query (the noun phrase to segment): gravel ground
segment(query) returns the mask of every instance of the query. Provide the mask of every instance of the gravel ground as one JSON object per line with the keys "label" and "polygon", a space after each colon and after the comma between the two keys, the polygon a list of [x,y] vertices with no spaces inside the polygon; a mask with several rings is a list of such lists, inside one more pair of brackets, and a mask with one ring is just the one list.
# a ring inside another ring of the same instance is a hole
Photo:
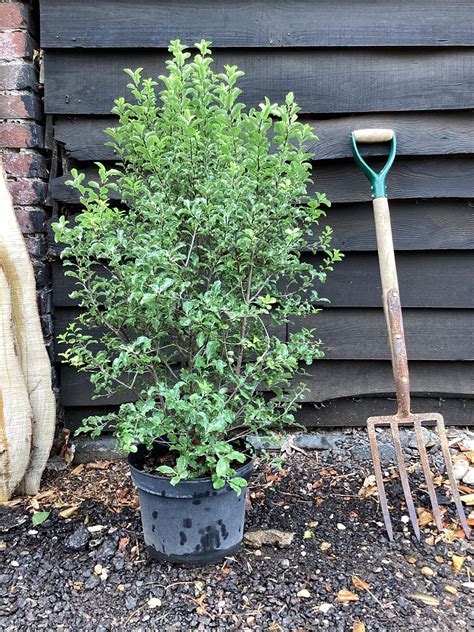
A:
{"label": "gravel ground", "polygon": [[[390,545],[385,535],[376,495],[371,484],[365,434],[361,431],[342,436],[342,441],[330,441],[332,448],[321,452],[289,450],[281,471],[258,468],[251,487],[246,530],[277,529],[295,534],[290,547],[244,545],[240,553],[217,566],[194,570],[148,561],[144,553],[137,499],[125,464],[104,462],[48,475],[44,492],[31,502],[18,501],[0,510],[0,630],[27,630],[130,630],[137,631],[160,630],[326,630],[362,632],[372,630],[460,631],[474,628],[474,611],[471,599],[474,575],[470,546],[459,531],[450,503],[446,503],[445,532],[439,535],[430,524],[423,527],[421,542],[416,541],[405,521],[400,484],[387,452],[388,491],[397,540]],[[421,488],[415,490],[416,506],[427,509],[426,491]],[[41,525],[32,526],[33,511],[51,511]],[[441,503],[447,501],[446,489],[441,483],[438,490]],[[440,462],[436,444],[431,452],[435,463]],[[414,471],[412,480],[421,482],[418,471]],[[413,453],[406,439],[407,459]],[[348,441],[359,456],[347,449]],[[358,494],[366,481],[364,497]]]}

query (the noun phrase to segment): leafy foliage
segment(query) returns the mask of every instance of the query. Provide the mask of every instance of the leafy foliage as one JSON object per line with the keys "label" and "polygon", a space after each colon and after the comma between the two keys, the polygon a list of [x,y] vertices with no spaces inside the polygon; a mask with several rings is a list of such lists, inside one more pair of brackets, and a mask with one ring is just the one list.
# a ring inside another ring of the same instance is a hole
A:
{"label": "leafy foliage", "polygon": [[[86,419],[81,430],[97,436],[108,422],[114,422],[120,446],[126,451],[135,451],[137,443],[150,446],[157,437],[167,441],[176,461],[158,468],[174,482],[211,474],[215,489],[229,482],[237,492],[246,483],[234,474],[246,457],[238,442],[251,433],[260,433],[292,423],[304,386],[294,383],[301,363],[310,364],[323,353],[313,331],[307,329],[291,334],[285,343],[276,334],[292,317],[313,313],[320,298],[314,288],[342,255],[330,249],[331,229],[326,226],[311,242],[326,254],[319,268],[305,262],[299,253],[324,213],[320,205],[330,205],[324,195],[307,196],[311,167],[304,146],[313,136],[309,126],[297,121],[298,108],[290,92],[283,106],[266,102],[247,111],[238,98],[241,92],[236,83],[243,73],[234,66],[226,66],[221,74],[214,71],[208,42],[202,41],[194,58],[178,40],[171,42],[167,73],[157,81],[142,78],[142,69],[127,71],[132,99],[117,98],[113,112],[119,117],[118,127],[106,130],[120,161],[112,170],[98,163],[99,182],[84,183],[84,175],[73,170],[70,184],[79,191],[84,209],[73,226],[63,216],[55,226],[56,240],[65,244],[62,259],[80,288],[72,295],[79,300],[84,311],[61,338],[69,346],[63,357],[79,370],[89,372],[97,395],[129,388],[136,400],[122,405],[118,413]],[[121,202],[113,206],[109,197],[118,192]],[[93,328],[106,328],[97,340]]]}

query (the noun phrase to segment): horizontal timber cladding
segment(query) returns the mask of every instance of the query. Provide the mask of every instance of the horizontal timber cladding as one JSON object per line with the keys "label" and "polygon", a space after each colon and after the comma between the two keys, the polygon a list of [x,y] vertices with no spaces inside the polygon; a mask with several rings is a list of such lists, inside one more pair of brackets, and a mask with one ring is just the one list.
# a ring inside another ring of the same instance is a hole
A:
{"label": "horizontal timber cladding", "polygon": [[[474,250],[474,205],[467,200],[450,200],[394,200],[390,202],[395,249],[399,251],[434,250]],[[327,213],[327,217],[321,219],[321,226],[330,225],[333,230],[332,246],[345,252],[360,251],[376,251],[376,241],[372,202],[363,203],[334,205]],[[50,233],[50,251],[58,254],[61,250],[60,244],[54,243],[54,234]],[[314,236],[308,236],[308,243],[313,244]],[[75,214],[71,211],[68,216],[74,221]],[[463,265],[470,265],[467,258]],[[316,228],[314,235],[317,238],[318,232]]]}
{"label": "horizontal timber cladding", "polygon": [[[474,50],[422,49],[373,49],[269,49],[216,51],[214,57],[218,68],[226,64],[236,64],[247,74],[240,81],[247,106],[256,106],[267,95],[271,101],[281,102],[289,91],[295,92],[297,102],[304,113],[344,113],[425,110],[465,109],[474,107]],[[145,52],[137,50],[86,50],[47,49],[45,53],[45,112],[57,114],[109,114],[115,98],[126,93],[128,79],[122,68],[145,68],[144,76],[156,76],[164,71],[164,62],[169,53],[151,49]]]}
{"label": "horizontal timber cladding", "polygon": [[[417,158],[416,159],[402,158],[396,161],[387,178],[387,188],[389,197],[395,199],[444,198],[448,197],[461,198],[470,198],[474,196],[474,177],[473,160],[469,157],[462,158],[454,157]],[[309,191],[312,195],[315,191],[324,192],[332,203],[361,202],[370,199],[370,188],[366,178],[354,162],[348,160],[339,162],[331,161],[313,163],[313,176],[314,184],[309,185]],[[79,201],[79,192],[65,184],[71,177],[67,175],[52,180],[51,187],[53,197],[57,201],[76,205]],[[97,168],[82,169],[90,180],[96,178]],[[382,165],[379,158],[372,161],[376,169]]]}
{"label": "horizontal timber cladding", "polygon": [[[384,315],[382,309],[353,308],[349,309],[336,309],[326,308],[319,314],[302,318],[296,318],[289,326],[289,332],[294,333],[304,327],[314,329],[316,335],[322,339],[326,359],[372,359],[377,360],[390,359]],[[474,360],[474,336],[466,336],[467,332],[474,331],[474,310],[450,310],[404,309],[404,325],[409,360]]]}
{"label": "horizontal timber cladding", "polygon": [[[367,418],[374,415],[392,415],[396,410],[396,399],[374,396],[370,397],[344,398],[324,401],[324,403],[304,404],[296,414],[296,420],[307,427],[350,427],[365,426]],[[474,417],[474,399],[424,397],[416,396],[411,397],[412,411],[416,413],[436,412],[443,415],[446,425],[471,425]]]}
{"label": "horizontal timber cladding", "polygon": [[[290,333],[299,330],[303,327],[314,328],[316,336],[322,339],[325,358],[329,360],[358,359],[389,360],[390,356],[385,327],[386,327],[382,309],[370,308],[352,308],[342,309],[326,308],[319,314],[304,318],[295,318],[289,328]],[[474,360],[474,336],[466,336],[466,331],[474,331],[474,310],[461,310],[449,309],[439,310],[417,309],[407,309],[404,314],[405,330],[407,341],[409,359],[418,360]],[[80,311],[78,308],[55,310],[55,337],[61,335]],[[270,333],[284,339],[285,335],[281,328],[275,327]],[[64,351],[63,346],[57,343],[56,352]]]}
{"label": "horizontal timber cladding", "polygon": [[325,0],[260,0],[253,2],[238,0],[217,3],[213,0],[200,0],[194,3],[187,0],[110,0],[93,3],[80,0],[41,0],[41,43],[44,48],[88,47],[107,48],[164,47],[172,39],[180,37],[184,43],[192,44],[202,38],[212,39],[215,47],[361,46],[441,46],[472,45],[474,41],[472,26],[473,10],[469,0],[459,0],[449,3],[444,0],[377,0],[339,0],[332,2]]}
{"label": "horizontal timber cladding", "polygon": [[[474,308],[474,251],[454,252],[449,251],[435,252],[401,252],[397,254],[398,273],[403,307],[412,308]],[[319,285],[317,289],[321,296],[331,299],[331,307],[381,307],[381,286],[377,253],[346,253],[342,262],[335,265],[325,285]],[[52,267],[54,292],[53,299],[55,307],[70,307],[75,306],[79,303],[68,295],[75,290],[74,279],[64,274],[64,268],[57,260]],[[321,261],[321,257],[305,254],[305,259],[316,264]]]}
{"label": "horizontal timber cladding", "polygon": [[[470,113],[448,112],[434,113],[424,112],[422,113],[393,113],[385,115],[366,115],[325,119],[305,119],[319,139],[307,145],[307,150],[314,154],[314,160],[322,160],[351,157],[351,150],[349,140],[351,131],[357,128],[373,127],[394,129],[397,134],[397,156],[404,156],[459,154],[474,154],[474,116]],[[112,161],[117,158],[113,148],[104,144],[112,139],[102,131],[117,124],[117,119],[113,117],[88,118],[84,117],[62,117],[55,122],[54,136],[57,142],[64,144],[67,155],[79,161]],[[387,147],[382,144],[369,144],[364,149],[364,155],[371,156],[386,155]]]}
{"label": "horizontal timber cladding", "polygon": [[[143,77],[162,74],[169,40],[179,38],[189,46],[202,38],[212,40],[216,65],[236,64],[247,74],[241,79],[242,99],[248,106],[257,106],[265,96],[280,103],[289,91],[293,91],[304,121],[311,125],[318,139],[306,147],[313,156],[312,192],[325,192],[333,205],[321,222],[334,228],[333,246],[345,252],[345,259],[335,266],[325,285],[314,287],[332,302],[314,318],[296,319],[279,334],[281,338],[303,326],[314,326],[325,347],[326,358],[309,367],[306,381],[310,389],[298,419],[307,426],[358,426],[373,414],[389,414],[395,409],[393,380],[381,304],[381,287],[369,184],[352,160],[349,140],[352,129],[370,127],[393,128],[397,135],[397,158],[387,181],[411,373],[414,411],[441,411],[447,423],[474,424],[474,116],[474,3],[470,0],[396,0],[291,0],[221,0],[102,0],[96,3],[73,0],[41,0],[41,44],[45,51],[45,109],[52,119],[54,140],[59,146],[65,169],[51,180],[50,197],[73,219],[79,208],[76,192],[65,185],[67,170],[76,165],[92,179],[96,170],[90,163],[100,160],[111,166],[116,157],[103,130],[117,123],[110,113],[115,98],[128,95],[123,68],[144,67]],[[94,400],[87,376],[68,366],[58,364],[66,424],[75,429],[85,415],[107,410],[128,399],[123,395]],[[75,285],[56,260],[53,269],[56,338],[81,308],[69,296]],[[388,146],[374,143],[362,149],[375,168],[381,167]],[[318,264],[322,257],[305,251],[303,259]],[[61,246],[51,245],[50,254],[58,256]],[[63,348],[56,344],[56,361]]]}
{"label": "horizontal timber cladding", "polygon": [[[396,407],[396,400],[392,397],[370,396],[372,397],[351,397],[334,400],[327,400],[323,403],[305,403],[296,414],[296,421],[309,428],[320,427],[350,427],[365,426],[367,418],[375,414],[382,415],[394,414]],[[419,413],[430,411],[444,415],[446,425],[470,425],[474,416],[474,399],[427,397],[415,396],[411,398],[412,410]],[[118,406],[85,406],[83,407],[66,407],[63,414],[65,426],[73,432],[79,428],[85,418],[92,415],[101,415],[118,410]],[[112,431],[113,427],[110,423],[105,429]]]}
{"label": "horizontal timber cladding", "polygon": [[[390,361],[351,360],[345,361],[318,360],[308,369],[304,381],[309,389],[304,398],[304,402],[323,402],[327,400],[366,395],[394,395],[394,385]],[[437,362],[413,361],[410,366],[411,390],[414,395],[419,395],[472,397],[474,392],[474,362]],[[129,391],[115,394],[109,397],[102,396],[92,400],[93,388],[87,375],[67,365],[60,366],[61,402],[62,406],[95,406],[114,405],[134,400]]]}

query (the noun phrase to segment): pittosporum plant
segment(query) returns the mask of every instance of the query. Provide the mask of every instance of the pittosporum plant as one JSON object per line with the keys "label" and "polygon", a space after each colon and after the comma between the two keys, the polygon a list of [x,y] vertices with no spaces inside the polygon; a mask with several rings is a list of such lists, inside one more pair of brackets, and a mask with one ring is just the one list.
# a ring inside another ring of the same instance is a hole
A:
{"label": "pittosporum plant", "polygon": [[[54,227],[57,241],[65,245],[62,256],[67,272],[78,284],[73,296],[80,301],[82,313],[61,338],[68,346],[63,358],[74,367],[89,373],[97,395],[109,394],[128,388],[133,402],[122,404],[116,413],[86,418],[80,430],[96,436],[112,421],[120,447],[133,452],[138,444],[152,445],[157,438],[167,443],[174,459],[156,469],[176,482],[211,475],[215,489],[229,482],[238,493],[246,481],[233,475],[246,458],[245,437],[291,424],[305,387],[295,379],[302,365],[323,356],[313,330],[303,329],[286,337],[286,326],[293,317],[315,313],[319,297],[315,289],[341,255],[330,248],[331,230],[328,226],[312,234],[329,203],[323,194],[307,195],[311,168],[304,144],[314,137],[309,125],[298,122],[293,94],[288,94],[283,106],[268,101],[246,111],[236,82],[244,74],[233,65],[215,73],[208,42],[202,40],[193,59],[178,40],[171,42],[167,73],[157,81],[142,78],[142,69],[127,71],[132,99],[117,98],[112,112],[118,116],[118,127],[106,130],[120,162],[112,170],[98,163],[98,180],[84,184],[84,175],[73,169],[71,185],[78,191],[84,209],[72,225],[63,216]],[[316,266],[301,259],[302,249],[324,252],[323,262]]]}

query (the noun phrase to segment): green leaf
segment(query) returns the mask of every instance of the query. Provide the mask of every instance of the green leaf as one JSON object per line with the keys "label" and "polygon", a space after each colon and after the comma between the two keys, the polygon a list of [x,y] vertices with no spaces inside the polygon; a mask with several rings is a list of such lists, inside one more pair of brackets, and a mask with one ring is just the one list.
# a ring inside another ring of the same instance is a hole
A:
{"label": "green leaf", "polygon": [[176,473],[175,469],[171,467],[163,465],[157,468],[157,472],[171,476],[174,476]]}
{"label": "green leaf", "polygon": [[33,514],[32,519],[32,525],[34,526],[38,526],[43,523],[47,520],[51,512],[49,511],[38,511]]}

